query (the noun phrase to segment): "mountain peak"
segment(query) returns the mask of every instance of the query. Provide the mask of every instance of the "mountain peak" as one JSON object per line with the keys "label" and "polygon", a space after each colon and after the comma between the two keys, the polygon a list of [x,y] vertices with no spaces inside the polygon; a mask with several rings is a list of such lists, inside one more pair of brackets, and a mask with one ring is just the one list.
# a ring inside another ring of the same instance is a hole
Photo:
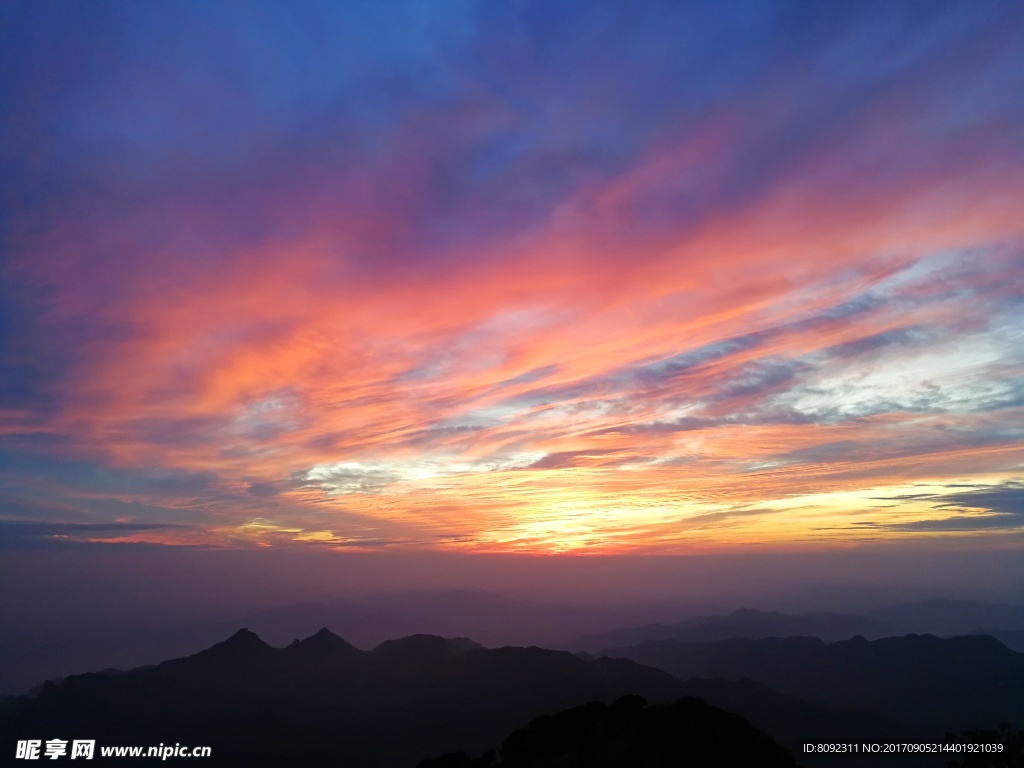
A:
{"label": "mountain peak", "polygon": [[246,628],[242,628],[220,644],[222,646],[226,646],[242,648],[248,648],[261,646],[268,647],[257,634]]}
{"label": "mountain peak", "polygon": [[288,646],[288,650],[292,652],[299,651],[317,653],[346,653],[358,650],[345,640],[323,626],[317,633],[301,640],[296,639]]}
{"label": "mountain peak", "polygon": [[198,656],[209,657],[234,658],[274,650],[257,635],[247,628],[243,628],[234,633],[231,637],[197,654]]}

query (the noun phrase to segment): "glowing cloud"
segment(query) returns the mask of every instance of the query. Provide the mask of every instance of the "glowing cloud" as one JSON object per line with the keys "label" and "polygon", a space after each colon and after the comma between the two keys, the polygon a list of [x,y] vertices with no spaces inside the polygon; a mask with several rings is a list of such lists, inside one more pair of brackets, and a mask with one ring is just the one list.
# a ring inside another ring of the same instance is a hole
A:
{"label": "glowing cloud", "polygon": [[[741,16],[690,4],[582,7],[565,16],[541,2],[520,13],[505,7],[436,3],[395,20],[366,7],[291,14],[110,5],[56,25],[50,6],[20,6],[2,47],[6,122],[15,128],[5,192],[11,213],[0,347],[0,450],[14,462],[0,474],[9,523],[82,522],[64,535],[220,546],[425,547],[505,551],[667,552],[753,544],[825,546],[903,536],[964,536],[1020,531],[1022,521],[983,491],[963,515],[937,517],[935,502],[949,486],[1016,488],[1024,466],[1024,152],[1020,138],[1020,10],[1014,3],[922,10],[900,3],[848,7],[827,25],[812,6],[785,12],[751,4]],[[87,41],[95,55],[83,62],[60,51]],[[327,44],[334,31],[362,44]]]}

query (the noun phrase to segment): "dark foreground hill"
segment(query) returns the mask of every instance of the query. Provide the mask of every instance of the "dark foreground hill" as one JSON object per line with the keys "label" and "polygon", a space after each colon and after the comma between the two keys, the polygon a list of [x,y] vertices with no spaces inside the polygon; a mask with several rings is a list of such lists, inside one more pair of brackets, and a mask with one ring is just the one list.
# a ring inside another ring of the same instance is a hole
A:
{"label": "dark foreground hill", "polygon": [[539,718],[509,736],[498,749],[474,759],[462,752],[423,761],[418,768],[663,768],[667,766],[690,766],[694,768],[734,768],[738,766],[757,766],[761,768],[795,768],[796,764],[790,753],[740,716],[720,710],[697,698],[684,698],[673,704],[648,706],[642,698],[629,695],[609,704],[593,702]]}
{"label": "dark foreground hill", "polygon": [[625,658],[664,670],[682,679],[701,677],[757,681],[776,690],[812,701],[826,702],[835,706],[876,712],[898,719],[913,734],[938,738],[944,732],[991,726],[1001,722],[1024,722],[1024,655],[1011,650],[990,636],[971,636],[942,639],[929,635],[910,635],[870,641],[861,638],[831,643],[808,637],[730,640],[704,643],[653,641],[605,652],[610,656]]}

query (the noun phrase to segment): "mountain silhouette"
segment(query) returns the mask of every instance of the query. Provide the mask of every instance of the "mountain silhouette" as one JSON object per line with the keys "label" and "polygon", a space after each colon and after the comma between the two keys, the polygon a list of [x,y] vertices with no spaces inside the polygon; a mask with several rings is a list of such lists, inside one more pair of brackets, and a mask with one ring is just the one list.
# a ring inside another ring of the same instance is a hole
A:
{"label": "mountain silhouette", "polygon": [[194,661],[214,664],[219,663],[235,663],[255,658],[266,658],[274,652],[273,648],[264,642],[254,633],[246,629],[241,629],[226,640],[198,653],[193,657]]}
{"label": "mountain silhouette", "polygon": [[46,683],[37,697],[6,700],[0,720],[4,745],[23,738],[91,738],[99,744],[184,744],[212,746],[215,757],[204,764],[232,766],[411,766],[425,756],[463,748],[482,750],[539,715],[593,700],[608,700],[635,693],[656,702],[672,701],[681,694],[681,684],[668,674],[623,660],[584,661],[567,652],[533,648],[486,649],[465,638],[450,639],[421,635],[383,643],[372,651],[361,651],[326,630],[281,649],[272,648],[249,630],[241,630],[222,642],[193,655],[117,675],[73,675],[58,684]]}
{"label": "mountain silhouette", "polygon": [[673,640],[653,641],[607,651],[608,656],[621,657],[664,670],[682,679],[701,677],[756,681],[786,694],[850,709],[872,711],[895,718],[918,733],[934,736],[1000,722],[1024,722],[1024,655],[1010,650],[994,638],[980,635],[942,639],[929,635],[912,635],[868,641],[861,637],[829,644],[816,638],[735,639],[701,644]]}
{"label": "mountain silhouette", "polygon": [[305,655],[316,658],[337,656],[342,657],[349,657],[360,652],[354,646],[325,628],[321,628],[316,634],[302,640],[296,639],[285,649],[292,655]]}
{"label": "mountain silhouette", "polygon": [[361,648],[370,648],[388,639],[423,633],[444,636],[468,635],[488,646],[562,643],[576,634],[606,627],[610,616],[618,615],[621,611],[562,603],[532,602],[481,590],[402,590],[357,597],[298,603],[265,609],[239,618],[237,622],[221,628],[222,633],[240,625],[247,626],[272,642],[305,635],[324,625]]}
{"label": "mountain silhouette", "polygon": [[994,637],[1013,651],[1024,653],[1024,630],[1012,630],[993,628],[984,628],[973,631],[967,634],[988,635]]}
{"label": "mountain silhouette", "polygon": [[609,701],[636,694],[658,706],[695,695],[742,715],[791,749],[810,736],[894,736],[898,726],[882,717],[807,702],[748,681],[694,680],[684,682],[663,671],[622,658],[585,659],[567,652],[533,647],[485,648],[469,639],[416,635],[382,643],[371,651],[359,650],[324,628],[314,635],[275,649],[246,629],[194,655],[120,673],[74,675],[58,683],[46,682],[37,696],[5,699],[0,707],[0,744],[28,738],[89,738],[101,745],[177,743],[213,747],[214,757],[203,764],[231,766],[346,765],[376,768],[412,766],[424,757],[462,750],[478,755],[538,716],[593,701]]}
{"label": "mountain silhouette", "polygon": [[421,633],[448,637],[469,636],[489,647],[535,645],[562,648],[574,636],[642,622],[658,613],[633,604],[582,605],[570,602],[524,600],[481,590],[457,589],[391,590],[391,591],[269,606],[220,619],[184,623],[152,616],[118,623],[60,621],[57,626],[10,625],[0,622],[0,692],[10,694],[24,693],[40,681],[107,667],[130,668],[182,656],[226,638],[240,627],[247,627],[274,647],[287,645],[294,638],[305,638],[324,626],[360,649],[369,649],[386,640]]}

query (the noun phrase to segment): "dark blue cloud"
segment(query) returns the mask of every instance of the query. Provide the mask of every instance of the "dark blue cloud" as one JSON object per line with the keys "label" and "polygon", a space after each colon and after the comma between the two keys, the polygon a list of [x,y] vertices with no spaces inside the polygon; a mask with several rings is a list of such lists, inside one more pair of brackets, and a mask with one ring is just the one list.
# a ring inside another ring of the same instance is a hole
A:
{"label": "dark blue cloud", "polygon": [[115,522],[93,523],[78,523],[70,522],[60,523],[26,522],[0,520],[0,537],[20,537],[69,536],[79,534],[112,534],[119,535],[131,532],[152,530],[192,528],[192,526],[173,523],[131,523]]}
{"label": "dark blue cloud", "polygon": [[120,469],[108,466],[98,458],[73,460],[46,455],[46,450],[54,447],[49,443],[44,443],[32,451],[0,451],[0,464],[8,473],[0,489],[13,482],[18,476],[39,478],[46,485],[62,486],[72,492],[76,490],[84,492],[88,496],[95,496],[96,492],[141,496],[166,494],[182,496],[197,495],[214,491],[218,482],[213,474],[158,467],[137,467],[130,469]]}
{"label": "dark blue cloud", "polygon": [[[88,546],[93,545],[113,546],[123,542],[104,542],[103,539],[114,539],[138,532],[169,530],[190,530],[193,526],[178,523],[72,522],[45,522],[0,520],[0,551],[32,550]],[[128,546],[139,546],[133,543]]]}
{"label": "dark blue cloud", "polygon": [[907,346],[923,342],[931,336],[916,327],[903,327],[865,336],[855,340],[836,345],[825,350],[826,354],[840,358],[855,358],[865,354],[895,346]]}
{"label": "dark blue cloud", "polygon": [[[901,501],[928,501],[936,510],[940,510],[946,515],[940,518],[889,523],[873,522],[853,522],[850,527],[913,532],[957,532],[1011,530],[1024,530],[1024,482],[1008,481],[995,485],[951,484],[945,487],[952,489],[967,488],[949,493],[902,494],[879,499],[895,501],[897,507]],[[967,510],[986,509],[987,515],[968,514]]]}
{"label": "dark blue cloud", "polygon": [[936,500],[941,502],[936,508],[982,508],[998,514],[1024,516],[1024,482],[1007,482],[996,485],[975,486],[970,490],[958,491],[951,493],[936,495]]}
{"label": "dark blue cloud", "polygon": [[649,364],[635,371],[634,375],[642,382],[657,382],[668,381],[695,371],[708,364],[731,356],[738,353],[759,348],[781,334],[782,330],[772,329],[733,337],[712,343],[691,351],[686,352],[674,357]]}
{"label": "dark blue cloud", "polygon": [[982,531],[1005,531],[1024,530],[1024,520],[1014,515],[998,514],[985,516],[959,516],[913,521],[902,523],[885,523],[857,522],[851,523],[851,527],[866,529],[872,528],[890,531],[921,532],[959,532]]}

